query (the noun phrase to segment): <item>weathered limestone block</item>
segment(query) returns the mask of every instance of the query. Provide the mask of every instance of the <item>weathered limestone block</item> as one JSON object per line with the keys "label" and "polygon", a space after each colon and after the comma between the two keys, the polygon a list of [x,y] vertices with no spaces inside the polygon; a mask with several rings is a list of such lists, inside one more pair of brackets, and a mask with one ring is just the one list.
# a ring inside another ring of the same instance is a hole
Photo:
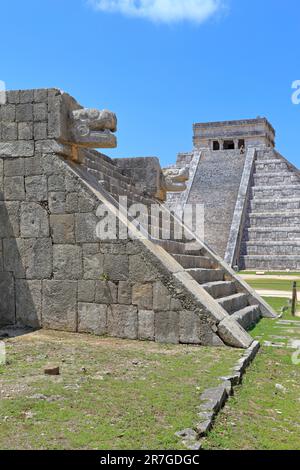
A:
{"label": "weathered limestone block", "polygon": [[52,215],[53,214],[61,214],[65,213],[67,204],[66,201],[66,193],[61,191],[62,192],[50,192],[48,196],[49,209]]}
{"label": "weathered limestone block", "polygon": [[60,281],[50,280],[48,281],[43,281],[43,288],[42,317],[43,327],[48,329],[61,330],[72,332],[76,332],[77,324],[76,302],[77,300],[77,281]]}
{"label": "weathered limestone block", "polygon": [[4,265],[4,269],[9,272],[12,272],[17,279],[49,279],[52,275],[52,243],[50,239],[22,239],[3,239]]}
{"label": "weathered limestone block", "polygon": [[46,155],[44,160],[44,158],[40,158],[32,157],[24,159],[23,158],[17,159],[6,159],[6,163],[12,162],[15,160],[19,160],[21,169],[22,167],[24,167],[24,173],[20,173],[20,175],[26,174],[24,175],[27,176],[35,176],[42,175],[44,171],[44,161],[48,161]]}
{"label": "weathered limestone block", "polygon": [[21,225],[20,223],[21,236],[24,238],[38,238],[49,237],[49,223],[47,211],[40,205],[36,203],[21,203]]}
{"label": "weathered limestone block", "polygon": [[42,297],[42,285],[41,281],[16,280],[16,318],[17,324],[27,326],[34,328],[38,328],[41,327],[41,319]]}
{"label": "weathered limestone block", "polygon": [[144,310],[152,310],[153,306],[153,291],[152,284],[150,283],[146,284],[142,284],[138,283],[133,286],[132,295],[132,304],[137,305],[139,309]]}
{"label": "weathered limestone block", "polygon": [[96,230],[97,224],[99,221],[95,215],[91,213],[79,213],[81,214],[76,214],[75,219],[75,225],[76,243],[89,243],[99,241],[97,237]]}
{"label": "weathered limestone block", "polygon": [[21,239],[3,239],[3,262],[5,271],[13,273],[14,277],[18,279],[24,279],[26,276],[26,261],[25,261],[28,257],[28,249],[29,241],[25,241]]}
{"label": "weathered limestone block", "polygon": [[38,176],[29,176],[25,178],[26,198],[27,201],[35,202],[37,201],[39,202],[48,200],[47,180],[46,176],[42,176],[40,175]]}
{"label": "weathered limestone block", "polygon": [[47,139],[47,129],[48,131],[47,123],[39,122],[35,123],[34,124],[33,131],[33,135],[35,140],[43,140]]}
{"label": "weathered limestone block", "polygon": [[161,283],[163,282],[157,281],[153,286],[153,309],[156,311],[166,311],[170,310],[171,296],[169,293],[168,289]]}
{"label": "weathered limestone block", "polygon": [[20,233],[20,220],[19,222],[20,202],[0,202],[0,238],[9,238],[18,237]]}
{"label": "weathered limestone block", "polygon": [[137,308],[133,306],[115,305],[111,305],[108,310],[108,334],[115,337],[124,338],[135,340],[138,336],[138,319]]}
{"label": "weathered limestone block", "polygon": [[82,244],[83,254],[86,255],[91,255],[100,254],[100,250],[99,243],[84,243]]}
{"label": "weathered limestone block", "polygon": [[155,314],[153,310],[139,310],[138,313],[138,339],[141,340],[150,341],[154,341],[155,337]]}
{"label": "weathered limestone block", "polygon": [[82,278],[83,269],[82,264],[82,250],[80,246],[74,245],[53,245],[53,269],[54,279],[60,279],[77,280]]}
{"label": "weathered limestone block", "polygon": [[218,326],[218,333],[221,338],[225,344],[238,348],[246,348],[250,347],[253,342],[253,340],[250,336],[239,324],[229,317],[223,320]]}
{"label": "weathered limestone block", "polygon": [[52,261],[53,257],[52,248],[52,244],[51,239],[47,238],[48,239],[42,239],[24,240],[24,245],[27,246],[27,256],[28,256],[26,264],[27,266],[26,279],[49,279],[52,275]]}
{"label": "weathered limestone block", "polygon": [[179,342],[179,313],[170,311],[161,311],[155,313],[155,338],[156,342],[178,344]]}
{"label": "weathered limestone block", "polygon": [[50,175],[48,178],[48,186],[49,192],[56,192],[62,191],[65,187],[65,175],[63,174],[59,175],[53,174],[55,175]]}
{"label": "weathered limestone block", "polygon": [[146,191],[151,196],[157,197],[160,200],[164,201],[166,196],[165,191],[165,185],[161,167],[160,164],[159,159],[155,157],[145,157],[143,158],[119,158],[114,160],[117,166],[122,170],[123,174],[132,179],[139,187],[142,191]]}
{"label": "weathered limestone block", "polygon": [[16,106],[16,122],[24,122],[33,121],[33,105],[30,103],[23,103]]}
{"label": "weathered limestone block", "polygon": [[0,200],[1,202],[4,198],[4,167],[4,163],[3,159],[0,159]]}
{"label": "weathered limestone block", "polygon": [[4,162],[4,172],[5,176],[9,177],[10,176],[24,176],[25,174],[25,168],[24,159],[22,158],[13,158],[9,159],[5,159]]}
{"label": "weathered limestone block", "polygon": [[3,122],[2,125],[2,140],[5,141],[13,141],[17,140],[18,136],[18,127],[16,123],[10,122]]}
{"label": "weathered limestone block", "polygon": [[31,141],[13,141],[9,142],[0,142],[0,156],[9,157],[30,157],[34,155],[34,143]]}
{"label": "weathered limestone block", "polygon": [[0,241],[0,272],[2,272],[4,268],[3,267],[3,243],[1,238]]}
{"label": "weathered limestone block", "polygon": [[94,253],[96,254],[91,254],[83,255],[83,275],[84,279],[91,280],[99,280],[104,272],[103,268],[104,262],[104,255],[100,253]]}
{"label": "weathered limestone block", "polygon": [[35,103],[33,107],[34,121],[46,121],[48,118],[48,112],[47,103],[45,102],[38,102],[40,103]]}
{"label": "weathered limestone block", "polygon": [[129,270],[128,261],[128,255],[114,255],[104,254],[104,272],[110,280],[115,281],[123,281],[128,279]]}
{"label": "weathered limestone block", "polygon": [[19,93],[19,103],[32,103],[34,100],[34,90],[20,90]]}
{"label": "weathered limestone block", "polygon": [[25,122],[20,122],[22,123],[18,123],[18,138],[22,140],[32,140],[33,138],[33,123]]}
{"label": "weathered limestone block", "polygon": [[0,300],[0,326],[4,326],[11,325],[15,323],[15,292],[14,279],[11,273],[4,273],[0,272],[0,293],[1,291]]}
{"label": "weathered limestone block", "polygon": [[86,303],[90,303],[94,302],[95,298],[95,281],[85,280],[82,280],[78,281],[78,301],[81,302]]}
{"label": "weathered limestone block", "polygon": [[70,214],[56,214],[54,215],[50,215],[50,227],[52,239],[55,244],[75,244],[75,220],[74,215]]}
{"label": "weathered limestone block", "polygon": [[95,301],[100,304],[114,304],[118,303],[118,288],[116,284],[112,282],[108,281],[96,281],[95,288]]}
{"label": "weathered limestone block", "polygon": [[5,200],[10,201],[24,201],[25,199],[25,194],[24,177],[20,176],[14,176],[10,177],[4,177],[4,194]]}
{"label": "weathered limestone block", "polygon": [[34,92],[34,100],[32,100],[36,103],[44,102],[47,103],[48,99],[48,90],[46,89],[35,89]]}
{"label": "weathered limestone block", "polygon": [[3,104],[5,105],[1,105],[0,112],[0,118],[1,122],[6,122],[4,121],[11,122],[15,121],[16,113],[16,107],[12,104]]}
{"label": "weathered limestone block", "polygon": [[132,287],[130,283],[126,281],[120,281],[118,287],[118,303],[125,305],[131,305],[132,303]]}
{"label": "weathered limestone block", "polygon": [[81,190],[78,194],[78,208],[79,212],[85,213],[92,212],[97,209],[97,206],[100,205],[96,203],[95,199],[86,194],[84,194]]}
{"label": "weathered limestone block", "polygon": [[79,196],[78,198],[78,193],[74,192],[66,194],[65,203],[65,211],[68,213],[74,213],[78,212],[78,202]]}
{"label": "weathered limestone block", "polygon": [[200,335],[201,323],[198,315],[191,311],[183,311],[179,313],[180,319],[179,327],[180,327],[179,333],[180,337],[180,342],[184,344],[201,344]]}
{"label": "weathered limestone block", "polygon": [[107,334],[107,305],[101,305],[93,303],[78,303],[78,332],[85,333],[90,333],[101,336]]}
{"label": "weathered limestone block", "polygon": [[151,270],[152,266],[151,267],[142,259],[140,255],[130,255],[129,258],[129,276],[131,281],[136,282],[144,283],[148,282],[152,282],[156,280],[156,274]]}

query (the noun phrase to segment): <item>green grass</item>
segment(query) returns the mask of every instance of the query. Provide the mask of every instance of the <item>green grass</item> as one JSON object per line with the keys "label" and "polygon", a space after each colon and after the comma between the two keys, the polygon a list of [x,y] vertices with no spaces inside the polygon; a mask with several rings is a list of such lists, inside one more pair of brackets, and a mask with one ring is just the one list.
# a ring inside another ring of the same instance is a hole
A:
{"label": "green grass", "polygon": [[[236,394],[228,403],[216,421],[216,426],[204,442],[204,449],[261,450],[299,450],[300,444],[300,365],[293,364],[292,357],[294,351],[288,347],[290,339],[300,339],[300,318],[298,324],[285,325],[279,320],[269,320],[265,319],[260,322],[252,332],[253,336],[262,342],[262,350],[246,374],[243,385],[236,390]],[[267,298],[266,301],[279,313],[282,306],[286,305],[287,299],[273,298]],[[264,347],[265,340],[283,347]],[[284,320],[298,320],[288,313],[284,315]],[[276,384],[284,387],[284,389],[278,388]]]}
{"label": "green grass", "polygon": [[[220,382],[217,377],[228,374],[242,352],[227,348],[200,348],[98,338],[86,335],[41,331],[7,341],[8,365],[0,367],[0,426],[0,449],[181,449],[183,444],[173,435],[178,431],[193,425],[195,421],[195,413],[201,391]],[[45,376],[43,370],[48,363],[61,366],[61,375],[57,377]],[[42,399],[37,394],[43,395]]]}
{"label": "green grass", "polygon": [[[247,280],[248,284],[255,289],[270,290],[274,290],[292,292],[293,286],[293,281],[289,280],[265,279],[256,279],[254,280]],[[297,285],[298,288],[300,288],[300,280]]]}

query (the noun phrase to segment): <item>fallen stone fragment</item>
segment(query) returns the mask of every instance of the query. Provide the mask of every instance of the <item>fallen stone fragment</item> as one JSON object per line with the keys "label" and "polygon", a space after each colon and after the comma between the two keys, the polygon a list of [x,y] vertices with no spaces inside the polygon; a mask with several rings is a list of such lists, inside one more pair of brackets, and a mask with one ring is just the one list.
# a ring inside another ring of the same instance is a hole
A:
{"label": "fallen stone fragment", "polygon": [[42,394],[36,394],[31,396],[28,398],[35,400],[47,400],[47,396],[46,396]]}
{"label": "fallen stone fragment", "polygon": [[52,367],[53,366],[49,366],[44,369],[44,374],[47,375],[57,376],[60,375],[60,368],[58,366]]}
{"label": "fallen stone fragment", "polygon": [[287,390],[284,386],[280,384],[276,384],[275,387],[276,389],[284,393],[288,392],[287,391]]}
{"label": "fallen stone fragment", "polygon": [[216,413],[223,407],[228,397],[227,386],[229,384],[224,382],[223,384],[217,387],[206,390],[201,396],[200,399],[204,402],[201,406],[201,409],[208,411],[211,410]]}
{"label": "fallen stone fragment", "polygon": [[229,376],[224,377],[220,377],[220,380],[225,381],[230,381],[230,382],[232,386],[236,386],[240,384],[241,382],[241,374],[238,372],[235,373]]}

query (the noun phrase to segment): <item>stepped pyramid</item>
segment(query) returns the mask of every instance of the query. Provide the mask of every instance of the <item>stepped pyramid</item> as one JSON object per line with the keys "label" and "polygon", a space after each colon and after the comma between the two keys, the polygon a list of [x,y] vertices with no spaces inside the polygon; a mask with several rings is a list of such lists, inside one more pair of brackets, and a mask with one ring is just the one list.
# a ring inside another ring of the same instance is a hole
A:
{"label": "stepped pyramid", "polygon": [[[0,326],[22,326],[107,335],[114,337],[162,342],[247,348],[253,341],[247,331],[262,317],[274,317],[275,313],[222,259],[173,215],[164,203],[168,189],[176,187],[182,175],[181,171],[164,177],[158,158],[113,159],[93,149],[116,147],[116,115],[110,112],[84,108],[66,93],[56,89],[6,91],[0,110]],[[168,218],[171,220],[169,237],[161,221]],[[98,228],[104,222],[106,232],[99,236]],[[182,231],[183,237],[178,238],[178,226]]]}
{"label": "stepped pyramid", "polygon": [[194,124],[194,152],[179,154],[175,168],[190,168],[190,173],[187,188],[182,194],[168,193],[167,204],[168,208],[179,212],[187,204],[203,204],[205,212],[205,242],[231,266],[240,269],[263,270],[300,270],[300,175],[299,170],[275,150],[275,131],[265,117],[250,120]]}
{"label": "stepped pyramid", "polygon": [[253,184],[250,191],[249,204],[241,249],[240,266],[247,269],[283,270],[287,269],[300,270],[300,173],[296,168],[273,149],[266,151],[258,150],[256,157],[253,178]]}

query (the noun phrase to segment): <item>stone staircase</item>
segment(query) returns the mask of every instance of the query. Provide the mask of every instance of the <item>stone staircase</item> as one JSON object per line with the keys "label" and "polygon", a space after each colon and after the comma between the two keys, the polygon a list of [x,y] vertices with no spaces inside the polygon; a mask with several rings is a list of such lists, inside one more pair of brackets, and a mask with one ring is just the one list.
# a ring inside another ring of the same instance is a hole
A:
{"label": "stone staircase", "polygon": [[92,150],[85,150],[83,160],[80,166],[89,174],[93,176],[103,188],[107,191],[117,200],[121,197],[127,196],[128,200],[128,205],[139,203],[145,204],[147,205],[156,203],[156,201],[148,196],[144,192],[135,181],[123,174],[121,170],[112,159],[101,153],[101,158],[99,158],[99,153]]}
{"label": "stone staircase", "polygon": [[[162,240],[158,238],[149,237],[152,242],[165,250],[184,270],[216,303],[216,309],[221,308],[225,315],[229,315],[231,319],[236,321],[244,330],[249,330],[259,321],[262,316],[273,317],[274,313],[253,290],[236,275],[225,262],[200,240],[180,241],[173,239],[171,233],[171,240]],[[101,191],[113,198],[115,205],[118,201],[119,196],[128,196],[128,203],[158,204],[158,201],[144,195],[130,178],[124,176],[113,160],[107,157],[99,158],[99,153],[89,150],[80,166],[81,176],[87,175]],[[144,229],[149,234],[153,224],[158,224],[160,235],[162,231],[159,222],[152,219]],[[164,205],[159,205],[161,210],[168,213],[168,209]]]}
{"label": "stone staircase", "polygon": [[190,249],[189,244],[174,242],[171,243],[166,241],[159,244],[167,250],[176,260],[197,282],[224,310],[246,330],[250,330],[260,319],[262,315],[259,303],[250,295],[224,267],[220,266],[216,260],[211,258],[203,247],[195,253],[195,248]]}
{"label": "stone staircase", "polygon": [[244,269],[283,270],[287,268],[296,270],[300,269],[300,173],[275,150],[266,151],[260,150],[257,154],[247,221],[244,233],[241,254],[240,266]]}

